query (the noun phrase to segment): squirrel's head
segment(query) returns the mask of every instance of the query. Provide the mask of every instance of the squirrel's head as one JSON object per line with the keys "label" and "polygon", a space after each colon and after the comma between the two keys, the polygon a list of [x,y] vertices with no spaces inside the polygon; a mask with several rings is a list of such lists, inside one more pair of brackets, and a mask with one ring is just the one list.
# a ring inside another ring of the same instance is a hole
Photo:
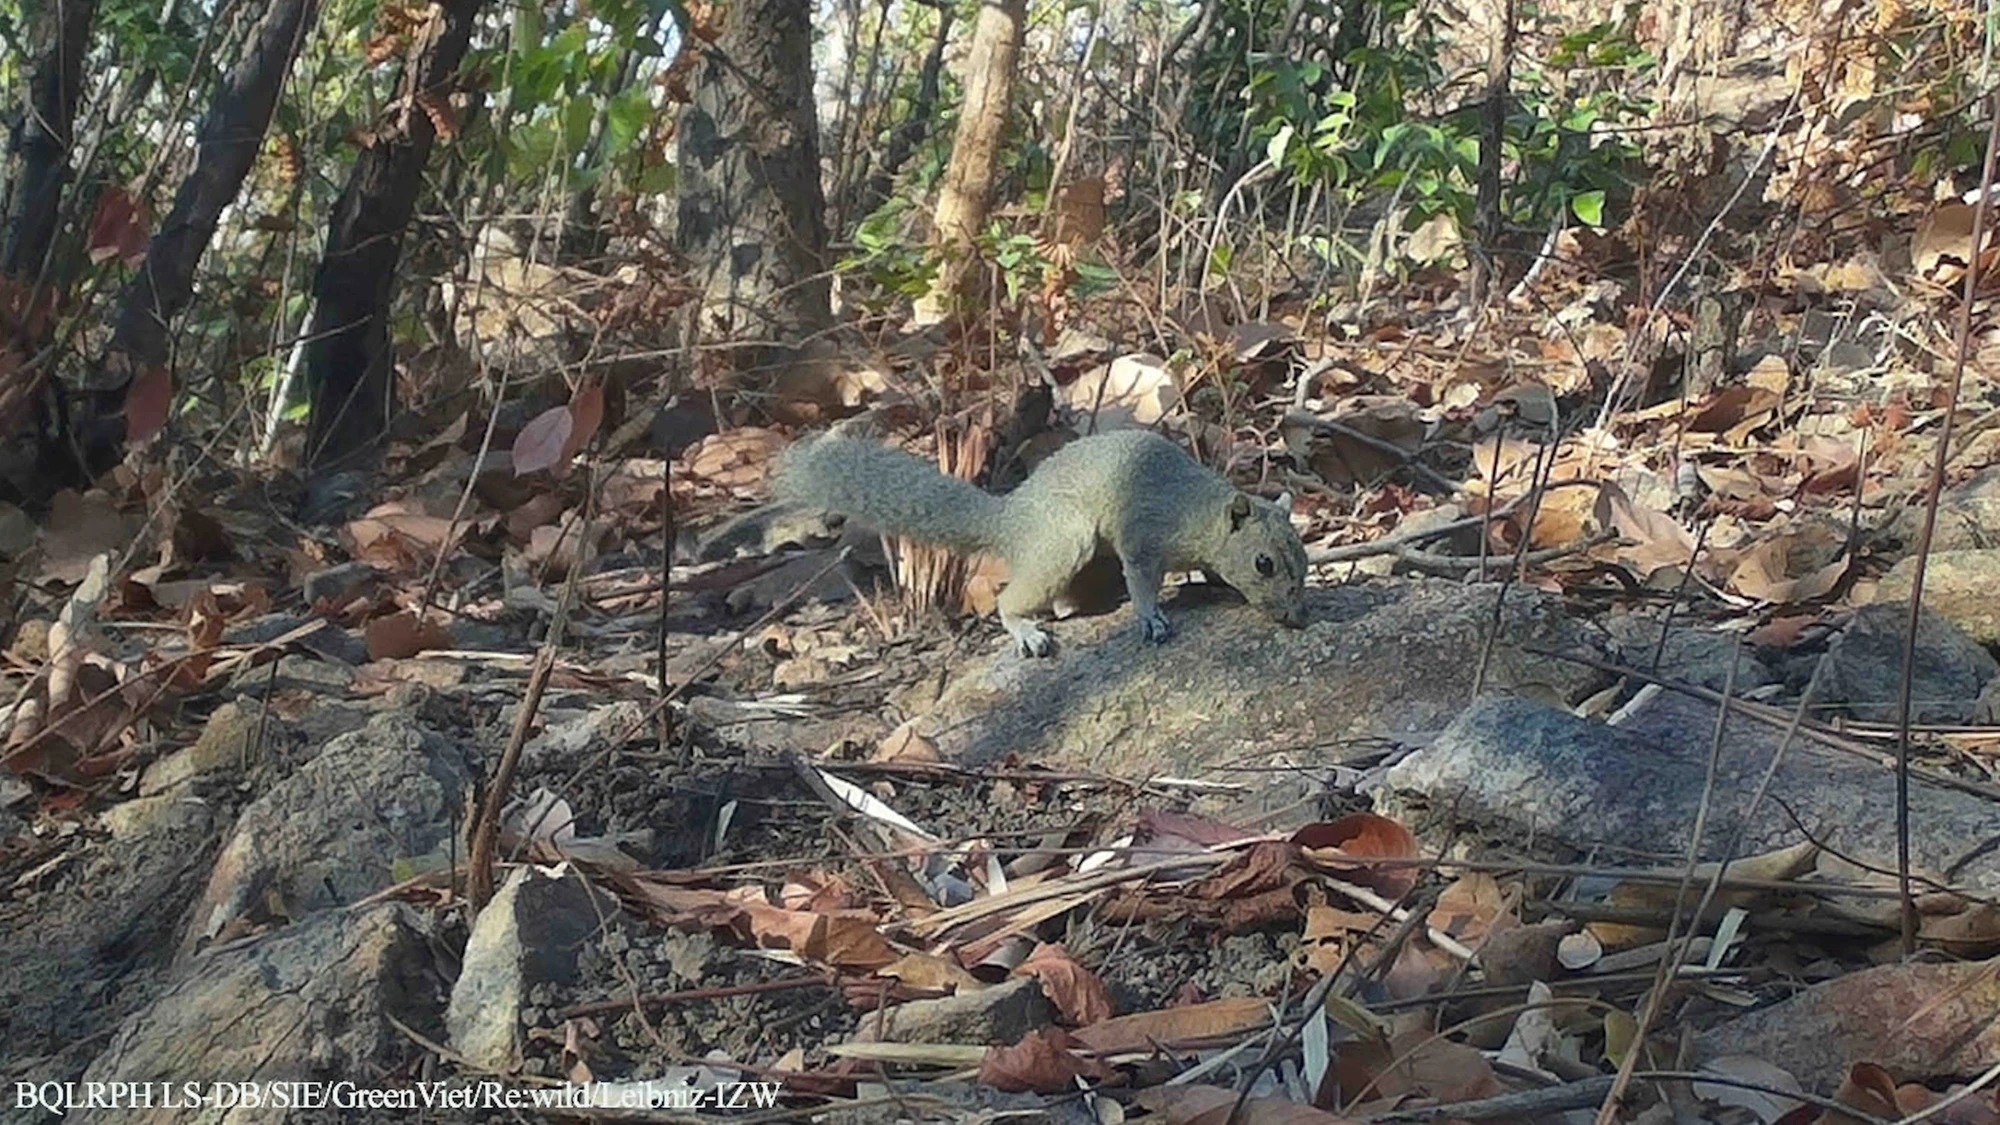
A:
{"label": "squirrel's head", "polygon": [[1228,505],[1221,557],[1212,562],[1216,575],[1244,596],[1249,603],[1281,623],[1294,627],[1304,624],[1304,583],[1308,563],[1301,539],[1289,520],[1291,497],[1285,493],[1275,504],[1238,492]]}

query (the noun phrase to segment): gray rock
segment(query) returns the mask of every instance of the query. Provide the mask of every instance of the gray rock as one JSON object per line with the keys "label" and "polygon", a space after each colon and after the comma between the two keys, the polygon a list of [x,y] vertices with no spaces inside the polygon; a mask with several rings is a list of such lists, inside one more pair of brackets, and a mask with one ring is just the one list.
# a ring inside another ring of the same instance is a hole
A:
{"label": "gray rock", "polygon": [[[1883,965],[1814,985],[1786,999],[1701,1033],[1693,1044],[1699,1061],[1743,1054],[1782,1067],[1808,1089],[1828,1096],[1836,1092],[1855,1061],[1864,1059],[1900,1078],[1984,1072],[2000,1061],[2000,1024],[1993,1021],[1991,962]],[[1883,1034],[1886,1027],[1907,1028],[1906,1034]]]}
{"label": "gray rock", "polygon": [[[1727,683],[1732,660],[1736,666],[1734,690],[1739,696],[1753,689],[1781,681],[1778,675],[1748,646],[1738,653],[1741,639],[1737,635],[1683,626],[1669,626],[1663,646],[1659,620],[1637,614],[1620,614],[1605,621],[1606,630],[1615,638],[1623,665],[1642,671],[1653,671],[1666,680],[1721,692]],[[1653,668],[1655,650],[1659,652],[1659,668]]]}
{"label": "gray rock", "polygon": [[352,561],[314,571],[301,581],[301,592],[307,607],[313,607],[323,600],[339,605],[347,602],[361,589],[381,577],[385,573],[373,565],[362,561]]}
{"label": "gray rock", "polygon": [[476,1065],[495,1071],[508,1071],[518,1062],[524,1035],[522,1009],[532,989],[541,984],[572,984],[576,980],[579,945],[598,928],[603,917],[618,913],[617,903],[600,898],[577,876],[550,877],[529,866],[517,868],[478,916],[465,949],[460,974],[451,991],[445,1022],[453,1046]]}
{"label": "gray rock", "polygon": [[[274,613],[232,626],[224,634],[223,643],[233,645],[251,645],[268,644],[312,623],[314,619],[298,614]],[[368,662],[365,642],[352,631],[327,625],[313,631],[296,642],[298,647],[331,660],[357,665]]]}
{"label": "gray rock", "polygon": [[[445,985],[433,962],[427,919],[402,903],[386,903],[356,913],[329,911],[290,928],[198,958],[151,1003],[128,1018],[84,1073],[83,1080],[138,1082],[348,1080],[366,1084],[365,1076],[395,1072],[422,1050],[388,1021],[392,1016],[420,1034],[435,1035]],[[117,1122],[123,1125],[165,1125],[189,1120],[186,1109],[83,1111],[65,1120]],[[310,1111],[265,1108],[214,1111],[199,1119],[218,1123],[307,1121]]]}
{"label": "gray rock", "polygon": [[325,908],[348,905],[393,882],[397,859],[422,856],[443,845],[463,813],[472,785],[470,764],[460,747],[422,728],[408,712],[389,712],[377,716],[363,729],[335,737],[323,750],[245,808],[215,864],[182,943],[183,958],[240,919],[256,922],[259,913],[275,909],[293,920]]}
{"label": "gray rock", "polygon": [[[2000,548],[1932,551],[1927,564],[1923,602],[1926,609],[1950,621],[1974,641],[1987,646],[2000,645],[2000,577]],[[1907,604],[1911,596],[1917,560],[1913,557],[1900,561],[1878,585],[1875,601]]]}
{"label": "gray rock", "polygon": [[358,663],[365,663],[365,645],[351,636],[357,647],[346,655],[361,656],[362,660],[331,659],[309,654],[286,654],[278,658],[275,669],[268,663],[248,667],[237,673],[230,682],[230,689],[240,695],[261,700],[274,694],[295,691],[307,691],[319,696],[337,699],[346,695],[356,679],[355,668]]}
{"label": "gray rock", "polygon": [[247,708],[236,703],[226,703],[213,712],[194,743],[152,763],[141,776],[140,789],[141,796],[151,796],[182,788],[191,788],[203,781],[238,778],[253,765],[260,750],[257,742],[263,711],[254,704]]}
{"label": "gray rock", "polygon": [[[1474,704],[1434,740],[1388,770],[1377,807],[1420,828],[1447,817],[1534,842],[1544,851],[1676,861],[1685,855],[1702,796],[1715,716],[1710,704],[1668,694],[1642,709],[1629,726],[1614,728],[1524,700],[1488,698]],[[1702,858],[1721,858],[1740,831],[1739,858],[1807,841],[1792,817],[1817,839],[1862,863],[1894,869],[1896,852],[1896,799],[1890,773],[1877,764],[1802,738],[1795,739],[1754,816],[1747,807],[1777,748],[1781,731],[1748,718],[1734,717],[1725,730]],[[1980,851],[1994,824],[1994,805],[1980,797],[1915,779],[1911,789],[1914,864],[1934,876],[1989,894],[2000,892],[2000,853]]]}
{"label": "gray rock", "polygon": [[[1879,602],[1859,608],[1830,646],[1814,676],[1812,688],[1815,711],[1833,707],[1863,721],[1888,722],[1896,720],[1908,611],[1907,603]],[[1982,688],[2000,672],[1994,657],[1945,618],[1927,609],[1920,616],[1912,690],[1911,721],[1921,723],[1960,723],[1972,720]]]}
{"label": "gray rock", "polygon": [[910,1001],[864,1016],[854,1042],[899,1042],[985,1045],[1017,1043],[1030,1032],[1053,1023],[1055,1013],[1036,979],[1015,977],[989,988],[933,999]]}
{"label": "gray rock", "polygon": [[1256,767],[1280,753],[1319,758],[1342,740],[1437,730],[1469,702],[1484,637],[1497,632],[1484,690],[1569,704],[1595,691],[1609,679],[1579,664],[1534,651],[1576,652],[1603,660],[1613,655],[1604,635],[1563,615],[1559,599],[1517,586],[1509,590],[1497,629],[1492,621],[1496,586],[1414,581],[1309,591],[1307,628],[1282,629],[1225,594],[1184,587],[1165,607],[1178,633],[1163,645],[1140,641],[1127,607],[1099,618],[1056,622],[1057,656],[1033,661],[1005,651],[971,662],[918,725],[948,759],[977,764],[1017,752],[1022,758],[1061,761],[1126,776],[1185,775],[1226,762]]}
{"label": "gray rock", "polygon": [[198,799],[177,795],[138,798],[111,806],[101,817],[109,838],[86,842],[69,860],[30,885],[16,886],[12,901],[1,913],[9,938],[0,943],[0,1068],[10,1074],[70,1078],[79,1073],[121,1018],[150,999],[172,954],[183,909],[199,888],[218,837],[215,811]]}
{"label": "gray rock", "polygon": [[[1938,517],[1931,546],[1933,552],[1965,549],[2000,548],[2000,466],[1992,466],[1945,492],[1940,499]],[[1899,540],[1911,551],[1919,541],[1925,506],[1920,500],[1897,508],[1887,529],[1890,535]]]}

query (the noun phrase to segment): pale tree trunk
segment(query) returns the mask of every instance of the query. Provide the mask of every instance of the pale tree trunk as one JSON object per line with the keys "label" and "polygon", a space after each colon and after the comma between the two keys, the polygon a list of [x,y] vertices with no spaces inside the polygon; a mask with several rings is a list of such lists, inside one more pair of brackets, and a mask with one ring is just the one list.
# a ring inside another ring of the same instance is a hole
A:
{"label": "pale tree trunk", "polygon": [[914,319],[920,324],[937,323],[974,297],[979,274],[975,267],[978,236],[984,228],[992,198],[994,173],[1009,114],[1010,101],[1026,22],[1026,0],[984,0],[980,7],[969,48],[964,100],[934,219],[934,248],[941,253],[945,265],[931,291],[917,302]]}
{"label": "pale tree trunk", "polygon": [[703,51],[690,100],[679,121],[677,242],[701,279],[699,339],[731,347],[731,367],[775,378],[805,343],[832,325],[831,285],[826,263],[827,232],[814,98],[810,0],[723,0],[717,11],[718,33],[712,44],[691,43],[688,49]]}
{"label": "pale tree trunk", "polygon": [[1502,192],[1502,161],[1517,21],[1514,0],[1502,0],[1497,15],[1498,25],[1492,29],[1487,70],[1486,98],[1482,110],[1479,173],[1475,212],[1476,229],[1468,288],[1468,306],[1477,313],[1482,309],[1498,279],[1497,255],[1503,233]]}

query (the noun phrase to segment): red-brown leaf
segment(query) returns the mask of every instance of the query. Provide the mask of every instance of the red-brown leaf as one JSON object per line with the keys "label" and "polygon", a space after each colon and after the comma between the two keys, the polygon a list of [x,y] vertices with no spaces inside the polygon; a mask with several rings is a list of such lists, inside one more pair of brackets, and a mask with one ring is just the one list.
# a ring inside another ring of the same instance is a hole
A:
{"label": "red-brown leaf", "polygon": [[171,375],[165,366],[143,367],[127,387],[125,406],[128,444],[136,447],[146,444],[163,429],[170,415],[173,391]]}
{"label": "red-brown leaf", "polygon": [[1291,839],[1309,862],[1324,869],[1344,872],[1356,881],[1377,889],[1394,898],[1400,898],[1416,885],[1418,870],[1413,866],[1393,866],[1363,862],[1370,859],[1415,859],[1419,853],[1418,843],[1409,829],[1391,819],[1371,813],[1355,813],[1333,821],[1313,824],[1300,829]]}
{"label": "red-brown leaf", "polygon": [[574,428],[574,418],[568,405],[548,409],[535,417],[517,434],[512,451],[512,460],[516,476],[552,468],[564,461],[564,452]]}
{"label": "red-brown leaf", "polygon": [[114,257],[121,259],[129,267],[136,267],[145,257],[149,240],[150,216],[146,207],[121,187],[112,186],[101,195],[89,230],[87,253],[92,263],[100,263]]}

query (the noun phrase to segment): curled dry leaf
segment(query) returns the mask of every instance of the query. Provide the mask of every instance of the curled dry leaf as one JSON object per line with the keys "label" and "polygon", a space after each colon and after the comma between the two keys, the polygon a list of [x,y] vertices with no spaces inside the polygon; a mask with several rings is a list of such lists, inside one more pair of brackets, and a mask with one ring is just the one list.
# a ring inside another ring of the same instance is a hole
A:
{"label": "curled dry leaf", "polygon": [[469,529],[448,519],[402,509],[399,505],[383,505],[347,525],[344,529],[356,560],[370,563],[381,569],[406,573],[420,573],[442,552],[457,544]]}
{"label": "curled dry leaf", "polygon": [[595,435],[603,421],[605,410],[603,385],[593,379],[576,390],[568,407],[572,422],[569,433],[559,456],[558,469],[565,467]]}
{"label": "curled dry leaf", "polygon": [[1064,403],[1080,420],[1079,428],[1087,432],[1100,432],[1136,426],[1151,426],[1164,418],[1180,404],[1180,389],[1165,361],[1152,355],[1132,354],[1118,357],[1106,365],[1087,372],[1063,390]]}
{"label": "curled dry leaf", "polygon": [[1688,530],[1666,513],[1639,507],[1616,482],[1604,481],[1601,485],[1594,514],[1599,526],[1614,530],[1624,542],[1617,550],[1618,558],[1634,568],[1643,579],[1663,569],[1685,565],[1693,558],[1694,540]]}
{"label": "curled dry leaf", "polygon": [[1422,1097],[1445,1103],[1468,1101],[1497,1095],[1505,1091],[1490,1065],[1480,1051],[1461,1043],[1435,1037],[1425,1027],[1399,1033],[1387,1043],[1362,1039],[1339,1046],[1334,1067],[1345,1103],[1383,1098]]}
{"label": "curled dry leaf", "polygon": [[150,365],[140,370],[126,388],[125,399],[126,439],[128,445],[136,447],[145,445],[165,427],[171,412],[173,386],[170,371],[163,365]]}
{"label": "curled dry leaf", "polygon": [[1077,1078],[1100,1080],[1108,1076],[1108,1071],[1094,1060],[1075,1054],[1071,1038],[1060,1028],[1043,1028],[1030,1033],[1015,1045],[988,1047],[979,1067],[979,1081],[1000,1090],[1011,1092],[1064,1093],[1075,1090]]}
{"label": "curled dry leaf", "polygon": [[1075,1031],[1075,1041],[1100,1055],[1153,1050],[1158,1044],[1191,1044],[1228,1041],[1270,1022],[1269,1001],[1254,997],[1238,997],[1132,1014],[1098,1022]]}
{"label": "curled dry leaf", "polygon": [[986,986],[954,960],[920,952],[906,955],[879,970],[877,975],[893,979],[911,987],[948,994],[978,991]]}
{"label": "curled dry leaf", "polygon": [[1808,535],[1780,533],[1756,545],[1739,557],[1729,579],[1729,586],[1745,596],[1776,604],[1794,604],[1823,598],[1837,588],[1848,569],[1848,559],[1843,555],[1821,565],[1814,565],[1814,560],[1824,555],[1821,546]]}
{"label": "curled dry leaf", "polygon": [[[1973,236],[1976,209],[1971,205],[1956,200],[1941,205],[1921,222],[1913,238],[1911,249],[1911,267],[1919,277],[1942,287],[1955,287],[1961,283],[1966,269],[1972,265],[1974,257]],[[1983,282],[1988,281],[1995,264],[1996,252],[1992,245],[1994,235],[1993,224],[1989,223],[1985,234],[1989,244],[1978,253]]]}
{"label": "curled dry leaf", "polygon": [[364,628],[366,647],[371,659],[378,660],[406,659],[426,651],[451,648],[451,635],[439,622],[426,618],[420,618],[414,611],[404,610],[371,619]]}
{"label": "curled dry leaf", "polygon": [[1476,948],[1492,933],[1519,923],[1512,913],[1508,897],[1492,875],[1484,872],[1470,872],[1451,883],[1441,892],[1428,920],[1429,927],[1448,934],[1466,945]]}
{"label": "curled dry leaf", "polygon": [[1370,860],[1414,860],[1420,855],[1417,840],[1406,826],[1374,813],[1354,813],[1333,821],[1307,825],[1290,838],[1306,862],[1320,869],[1337,873],[1379,891],[1389,897],[1400,899],[1415,886],[1420,873],[1414,864],[1392,865],[1366,862]]}
{"label": "curled dry leaf", "polygon": [[112,185],[101,195],[89,229],[86,252],[93,263],[100,263],[116,257],[129,267],[136,267],[146,257],[152,215],[145,205],[122,187]]}
{"label": "curled dry leaf", "polygon": [[[1895,1078],[1881,1066],[1865,1061],[1850,1066],[1841,1086],[1835,1095],[1835,1101],[1878,1119],[1895,1120],[1904,1117]],[[1816,1120],[1823,1125],[1845,1125],[1855,1119],[1831,1110],[1824,1110]]]}
{"label": "curled dry leaf", "polygon": [[914,719],[900,725],[881,740],[869,758],[870,762],[898,762],[912,764],[936,764],[941,760],[935,743],[919,732]]}
{"label": "curled dry leaf", "polygon": [[1579,971],[1597,963],[1603,956],[1603,945],[1587,930],[1564,936],[1557,946],[1557,962],[1569,971]]}
{"label": "curled dry leaf", "polygon": [[675,470],[676,489],[697,482],[729,492],[748,491],[761,483],[772,460],[787,441],[775,431],[754,427],[746,427],[721,433],[711,434],[682,455],[686,471]]}
{"label": "curled dry leaf", "polygon": [[[1713,1104],[1747,1111],[1759,1122],[1774,1122],[1801,1105],[1796,1099],[1740,1085],[1695,1081],[1689,1088],[1697,1098]],[[1724,1056],[1703,1064],[1699,1071],[1737,1080],[1772,1090],[1801,1091],[1800,1083],[1790,1072],[1765,1060],[1747,1056]]]}
{"label": "curled dry leaf", "polygon": [[1087,1026],[1113,1018],[1113,1007],[1109,990],[1102,979],[1079,963],[1061,944],[1044,943],[1037,945],[1026,961],[1014,969],[1014,975],[1034,977],[1040,981],[1043,992],[1068,1024],[1074,1026]]}

